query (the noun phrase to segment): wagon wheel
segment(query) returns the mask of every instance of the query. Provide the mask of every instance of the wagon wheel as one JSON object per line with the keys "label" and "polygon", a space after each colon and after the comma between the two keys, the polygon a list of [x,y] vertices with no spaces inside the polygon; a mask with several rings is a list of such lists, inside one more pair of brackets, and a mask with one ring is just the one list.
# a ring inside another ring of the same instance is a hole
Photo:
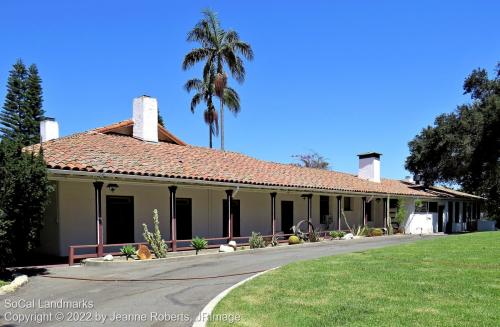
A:
{"label": "wagon wheel", "polygon": [[300,228],[302,226],[305,222],[308,228],[310,226],[313,233],[315,232],[315,230],[314,226],[311,222],[306,219],[300,221],[294,226],[292,226],[293,233],[301,239],[304,240],[308,240],[309,237],[307,233],[302,232]]}

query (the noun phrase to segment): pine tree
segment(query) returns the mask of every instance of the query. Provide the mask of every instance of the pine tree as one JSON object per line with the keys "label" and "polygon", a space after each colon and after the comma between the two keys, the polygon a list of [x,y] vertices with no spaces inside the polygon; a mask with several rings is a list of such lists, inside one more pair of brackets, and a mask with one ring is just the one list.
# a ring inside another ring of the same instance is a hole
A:
{"label": "pine tree", "polygon": [[0,121],[3,126],[0,129],[3,137],[13,140],[18,139],[23,136],[23,123],[26,110],[25,106],[26,86],[26,80],[28,73],[24,63],[19,59],[13,66],[13,68],[10,72],[7,84],[7,92],[2,112],[0,114]]}
{"label": "pine tree", "polygon": [[165,127],[164,122],[164,120],[159,110],[158,112],[158,123],[163,127]]}
{"label": "pine tree", "polygon": [[44,113],[42,106],[43,100],[42,94],[41,79],[38,73],[37,65],[33,64],[29,68],[26,83],[26,94],[25,101],[26,113],[23,125],[24,133],[26,140],[25,145],[40,143],[40,121],[43,119]]}
{"label": "pine tree", "polygon": [[18,60],[10,72],[7,85],[7,94],[2,113],[0,113],[0,121],[3,125],[0,130],[5,138],[18,141],[25,146],[40,142],[40,122],[44,114],[42,107],[43,102],[41,80],[36,65],[32,64],[28,70],[21,60]]}

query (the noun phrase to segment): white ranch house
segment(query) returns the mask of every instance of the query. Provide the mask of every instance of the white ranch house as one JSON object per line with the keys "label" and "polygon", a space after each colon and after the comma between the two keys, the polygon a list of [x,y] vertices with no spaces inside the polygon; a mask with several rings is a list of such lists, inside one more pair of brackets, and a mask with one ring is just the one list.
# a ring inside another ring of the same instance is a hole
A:
{"label": "white ranch house", "polygon": [[[85,256],[99,256],[118,249],[108,244],[126,244],[143,242],[143,222],[152,227],[152,210],[158,208],[162,232],[172,251],[185,249],[193,236],[207,237],[214,246],[232,239],[245,243],[253,230],[268,236],[278,232],[289,234],[292,225],[303,219],[308,219],[318,228],[325,230],[344,230],[348,227],[340,216],[343,209],[350,225],[364,225],[386,228],[395,217],[397,199],[405,199],[408,216],[404,226],[407,233],[459,232],[472,228],[480,216],[480,197],[440,187],[425,187],[412,181],[384,179],[380,176],[380,154],[373,152],[359,155],[359,175],[299,167],[257,160],[242,154],[187,145],[158,124],[157,100],[144,95],[133,100],[133,119],[85,132],[58,138],[58,123],[51,118],[41,123],[42,143],[34,147],[42,147],[49,171],[49,177],[55,187],[42,231],[40,252],[57,256],[70,256],[72,261]],[[423,205],[416,210],[415,201]],[[81,249],[69,247],[87,245]]]}

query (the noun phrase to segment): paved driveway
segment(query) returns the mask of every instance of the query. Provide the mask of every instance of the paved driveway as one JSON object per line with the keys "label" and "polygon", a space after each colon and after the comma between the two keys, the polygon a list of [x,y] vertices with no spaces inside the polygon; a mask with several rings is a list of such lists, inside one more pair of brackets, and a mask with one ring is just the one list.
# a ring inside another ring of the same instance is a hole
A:
{"label": "paved driveway", "polygon": [[[0,324],[10,326],[71,326],[75,325],[88,326],[100,326],[102,319],[106,318],[105,325],[128,326],[189,326],[206,304],[220,292],[250,275],[246,274],[206,279],[189,279],[187,278],[245,273],[277,267],[291,262],[375,248],[433,238],[433,236],[393,236],[391,237],[367,238],[357,240],[316,243],[291,247],[287,246],[226,254],[179,258],[157,262],[139,262],[128,264],[113,264],[103,267],[63,267],[53,268],[48,271],[48,276],[56,276],[77,278],[120,279],[154,279],[177,278],[182,280],[152,281],[117,281],[111,282],[48,278],[43,276],[32,277],[27,285],[18,290],[14,295],[0,297]],[[12,320],[31,319],[31,323],[17,323]],[[25,307],[33,304],[34,308],[11,308],[16,305]],[[117,321],[121,317],[130,321]],[[62,305],[71,308],[60,308]],[[48,305],[56,308],[47,308]]]}

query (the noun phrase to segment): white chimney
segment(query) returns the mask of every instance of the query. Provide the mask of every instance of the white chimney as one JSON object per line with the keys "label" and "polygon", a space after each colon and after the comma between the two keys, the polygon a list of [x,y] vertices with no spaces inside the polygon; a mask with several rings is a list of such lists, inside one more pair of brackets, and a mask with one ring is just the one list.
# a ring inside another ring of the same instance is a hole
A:
{"label": "white chimney", "polygon": [[133,129],[133,136],[144,141],[153,142],[158,142],[158,108],[157,99],[144,95],[139,97],[138,97],[133,100],[133,120],[134,124]]}
{"label": "white chimney", "polygon": [[367,153],[363,153],[358,155],[359,159],[359,165],[358,178],[368,180],[370,181],[379,183],[381,181],[380,168],[380,158],[381,154],[376,152],[369,152]]}
{"label": "white chimney", "polygon": [[57,122],[54,118],[52,118],[46,117],[44,120],[40,121],[40,130],[41,142],[45,142],[50,140],[59,138],[59,126]]}

